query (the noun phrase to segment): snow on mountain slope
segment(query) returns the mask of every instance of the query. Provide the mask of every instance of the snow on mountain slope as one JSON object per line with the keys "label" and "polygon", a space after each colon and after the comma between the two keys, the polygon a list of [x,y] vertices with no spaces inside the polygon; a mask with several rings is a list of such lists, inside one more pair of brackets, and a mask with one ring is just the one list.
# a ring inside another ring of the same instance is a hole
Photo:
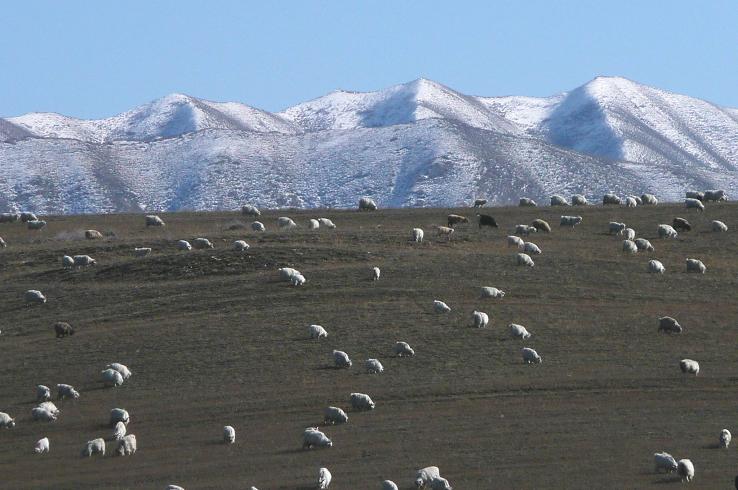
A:
{"label": "snow on mountain slope", "polygon": [[11,142],[28,138],[32,136],[27,130],[8,121],[0,118],[0,142]]}

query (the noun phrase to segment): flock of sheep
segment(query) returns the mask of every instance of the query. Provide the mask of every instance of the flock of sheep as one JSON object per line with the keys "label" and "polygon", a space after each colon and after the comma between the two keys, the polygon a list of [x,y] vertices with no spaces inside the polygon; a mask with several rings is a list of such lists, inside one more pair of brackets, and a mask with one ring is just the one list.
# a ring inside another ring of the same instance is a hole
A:
{"label": "flock of sheep", "polygon": [[[539,246],[527,240],[534,233],[551,233],[551,226],[540,218],[529,224],[515,225],[515,234],[506,237],[508,246],[516,248],[515,263],[520,266],[535,267],[532,257],[544,253]],[[121,456],[134,455],[137,448],[136,435],[128,433],[130,414],[123,407],[111,410],[109,422],[113,432],[108,440],[115,441],[115,454]],[[624,223],[610,222],[607,228],[609,234],[623,236],[622,249],[625,253],[655,252],[655,248],[646,238],[636,238],[636,231]],[[40,383],[36,388],[37,406],[31,410],[31,420],[42,422],[55,422],[62,413],[52,401],[52,389]],[[677,460],[666,452],[654,453],[655,471],[675,472],[685,481],[692,481],[696,472],[690,459]],[[451,486],[435,465],[418,470],[414,482],[416,487],[437,490],[451,490]],[[128,381],[133,375],[127,366],[114,361],[101,371],[100,378],[105,387],[115,388]],[[685,208],[703,211],[705,202],[728,200],[724,191],[689,191],[685,200]],[[333,447],[333,442],[319,427],[308,427],[302,433],[302,448],[307,449]],[[657,198],[650,194],[622,198],[607,193],[603,198],[603,205],[622,205],[628,208],[644,205],[657,205]],[[32,213],[0,213],[0,223],[25,222],[30,230],[39,230],[47,224]],[[670,224],[657,224],[657,233],[661,239],[672,239],[678,237],[678,231],[689,231],[692,227],[686,219],[678,217]],[[355,412],[375,410],[375,403],[367,393],[351,393],[347,402]],[[81,452],[83,457],[106,456],[106,438],[98,437],[85,442]],[[64,255],[61,260],[63,268],[78,268],[96,265],[96,260],[88,255]],[[176,249],[182,251],[215,248],[208,238],[197,237],[191,241],[179,240],[173,244]],[[341,407],[329,406],[323,412],[325,425],[346,424],[349,416]],[[304,275],[293,267],[278,268],[279,279],[295,286],[303,286],[306,282]],[[452,214],[447,217],[447,226],[437,226],[437,234],[451,239],[457,225],[470,222],[465,216]],[[70,384],[56,384],[57,402],[80,399],[80,393]],[[551,206],[583,206],[589,204],[583,195],[572,195],[571,203],[558,194],[550,199]],[[683,329],[676,319],[666,316],[659,318],[658,330],[678,335]],[[347,352],[332,350],[332,360],[337,368],[351,368],[353,364]],[[542,356],[532,348],[522,347],[521,352],[523,364],[540,364]],[[513,323],[508,326],[511,338],[526,340],[533,335],[522,325]],[[392,349],[397,357],[413,357],[416,353],[407,342],[397,341]],[[316,488],[327,489],[333,479],[330,471],[323,467],[318,470]],[[682,373],[697,375],[700,369],[698,361],[683,358],[679,363]],[[27,290],[23,300],[28,304],[43,304],[47,299],[40,290]],[[701,260],[686,257],[686,271],[703,274],[708,270]],[[489,322],[488,314],[481,311],[472,311],[472,326],[485,329]],[[366,359],[363,366],[367,373],[380,374],[385,370],[379,359]],[[583,221],[581,216],[561,215],[560,226],[573,230]],[[64,321],[53,325],[58,338],[74,335],[74,328]],[[41,437],[32,448],[36,454],[49,453],[51,445],[49,437]],[[319,325],[309,325],[308,336],[317,341],[328,336],[326,329]],[[308,228],[336,228],[328,217],[308,220]],[[482,298],[504,298],[505,292],[497,288],[486,286],[481,289]],[[223,426],[222,439],[225,444],[235,444],[237,434],[233,426]],[[5,412],[0,412],[0,428],[10,429],[16,426],[16,419]],[[359,202],[359,211],[374,211],[379,208],[372,199],[364,197]],[[478,226],[499,227],[492,216],[478,213]],[[279,217],[276,225],[281,229],[290,229],[299,226],[290,217]],[[651,259],[646,267],[649,272],[664,274],[665,268],[659,260]],[[433,300],[433,310],[439,314],[450,313],[451,307],[441,300]],[[166,225],[159,216],[145,216],[145,226],[162,227]],[[728,448],[732,434],[724,428],[719,435],[720,447]],[[244,205],[242,215],[258,218],[262,214],[255,206]],[[411,242],[423,243],[424,229],[412,228]],[[244,240],[235,240],[232,245],[235,251],[247,251],[250,247]],[[722,221],[713,221],[710,229],[715,232],[725,232],[728,228]],[[98,230],[85,230],[85,238],[92,240],[104,238]],[[136,248],[131,252],[138,257],[149,255],[152,248]],[[397,490],[397,485],[388,479],[381,483],[383,490]],[[519,206],[536,207],[536,202],[529,198],[520,198]],[[372,267],[369,277],[376,282],[381,276],[380,268]],[[258,232],[267,229],[261,221],[253,221],[251,229]],[[482,208],[487,200],[476,199],[474,208]],[[170,490],[183,489],[176,485],[169,485]],[[8,244],[0,237],[0,248]]]}

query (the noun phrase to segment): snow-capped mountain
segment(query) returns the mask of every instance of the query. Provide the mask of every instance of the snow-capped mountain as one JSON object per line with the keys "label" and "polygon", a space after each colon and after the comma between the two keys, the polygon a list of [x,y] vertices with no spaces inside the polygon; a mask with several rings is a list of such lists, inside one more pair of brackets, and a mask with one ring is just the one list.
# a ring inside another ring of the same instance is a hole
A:
{"label": "snow-capped mountain", "polygon": [[382,206],[444,206],[464,204],[481,195],[498,204],[514,203],[522,194],[544,202],[551,193],[582,193],[594,198],[610,190],[621,193],[653,192],[666,201],[679,199],[686,188],[738,190],[738,111],[617,78],[599,77],[575,90],[545,98],[468,96],[424,78],[371,93],[338,91],[274,114],[237,103],[217,103],[175,93],[105,120],[81,120],[54,114],[36,113],[0,120],[0,209],[29,209],[44,213],[67,213],[193,209],[235,209],[246,200],[267,207],[353,207],[360,195],[373,195]]}

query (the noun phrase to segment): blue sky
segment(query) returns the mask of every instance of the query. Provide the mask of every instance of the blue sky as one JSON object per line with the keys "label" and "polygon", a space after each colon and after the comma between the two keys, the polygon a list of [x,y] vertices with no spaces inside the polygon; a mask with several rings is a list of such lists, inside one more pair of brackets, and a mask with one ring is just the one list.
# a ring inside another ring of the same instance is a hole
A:
{"label": "blue sky", "polygon": [[175,91],[213,100],[234,100],[273,111],[322,95],[334,89],[373,90],[425,76],[465,93],[476,95],[547,95],[574,88],[599,75],[615,75],[738,108],[738,1],[575,1],[398,1],[181,1],[26,1],[3,3],[0,38],[0,116],[11,116],[33,111],[51,111],[84,118],[106,117]]}

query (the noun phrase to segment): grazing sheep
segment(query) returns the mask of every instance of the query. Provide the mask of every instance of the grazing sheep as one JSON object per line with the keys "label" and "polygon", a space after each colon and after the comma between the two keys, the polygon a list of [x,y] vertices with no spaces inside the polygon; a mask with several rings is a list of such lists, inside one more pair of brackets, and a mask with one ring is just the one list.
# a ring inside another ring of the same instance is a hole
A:
{"label": "grazing sheep", "polygon": [[631,228],[626,228],[624,231],[624,235],[625,239],[630,240],[635,240],[636,234],[635,230]]}
{"label": "grazing sheep", "polygon": [[625,207],[631,208],[635,208],[638,204],[636,199],[631,196],[629,196],[625,198]]}
{"label": "grazing sheep", "polygon": [[527,330],[524,326],[517,324],[511,323],[509,326],[511,337],[523,339],[527,339],[531,337],[531,333],[527,331]]}
{"label": "grazing sheep", "polygon": [[530,226],[534,227],[538,232],[542,232],[549,233],[551,232],[551,227],[548,222],[542,219],[534,219],[536,220],[532,221]]}
{"label": "grazing sheep", "polygon": [[648,261],[648,272],[651,273],[655,273],[664,274],[665,272],[665,268],[661,262],[657,260],[653,259]]}
{"label": "grazing sheep", "polygon": [[24,294],[24,299],[27,304],[42,304],[46,303],[47,299],[40,291],[36,290],[27,290]]}
{"label": "grazing sheep", "polygon": [[421,469],[416,472],[415,485],[418,488],[423,488],[430,484],[433,479],[440,477],[440,471],[438,467],[434,466],[430,466]]}
{"label": "grazing sheep", "polygon": [[251,246],[243,240],[237,240],[233,242],[233,249],[240,252],[248,250]]}
{"label": "grazing sheep", "polygon": [[82,457],[91,457],[94,455],[99,454],[104,457],[106,448],[104,439],[100,438],[97,438],[90,441],[88,441],[82,451]]}
{"label": "grazing sheep", "polygon": [[135,248],[134,249],[134,256],[139,257],[143,257],[147,256],[151,254],[152,250],[150,247],[137,247]]}
{"label": "grazing sheep", "polygon": [[641,198],[643,205],[656,205],[658,204],[658,200],[655,195],[647,193],[643,193],[645,194],[642,194]]}
{"label": "grazing sheep", "polygon": [[309,219],[308,224],[308,229],[319,229],[320,225],[320,222],[316,219]]}
{"label": "grazing sheep", "polygon": [[115,440],[120,440],[125,436],[127,432],[127,428],[125,424],[121,421],[117,421],[114,427],[113,436],[114,441]]}
{"label": "grazing sheep", "polygon": [[478,220],[478,226],[480,230],[483,226],[487,226],[491,228],[498,228],[498,225],[494,217],[488,215],[482,214],[477,214]]}
{"label": "grazing sheep", "polygon": [[663,452],[658,453],[654,453],[655,472],[658,473],[662,471],[662,470],[667,473],[671,473],[677,471],[678,467],[676,460],[669,453]]}
{"label": "grazing sheep", "polygon": [[319,469],[318,482],[318,489],[323,490],[327,489],[332,479],[332,476],[328,469],[324,467]]}
{"label": "grazing sheep", "polygon": [[610,221],[608,227],[608,233],[610,234],[621,235],[624,231],[626,228],[626,224],[624,223],[614,222]]}
{"label": "grazing sheep", "polygon": [[448,313],[452,310],[451,309],[445,302],[438,300],[434,300],[433,303],[434,311],[437,313]]}
{"label": "grazing sheep", "polygon": [[333,350],[333,356],[335,365],[339,368],[349,368],[352,366],[352,362],[347,354],[343,351]]}
{"label": "grazing sheep", "polygon": [[676,230],[685,231],[691,231],[692,227],[690,223],[685,219],[680,217],[677,217],[673,219],[672,227]]}
{"label": "grazing sheep", "polygon": [[327,338],[328,334],[326,330],[320,325],[311,325],[308,327],[310,339],[314,339]]}
{"label": "grazing sheep", "polygon": [[525,197],[519,199],[519,206],[522,207],[536,207],[537,203],[532,199]]}
{"label": "grazing sheep", "polygon": [[133,434],[128,434],[118,441],[118,445],[116,449],[116,455],[121,456],[127,456],[135,454],[137,449],[137,445],[136,436]]}
{"label": "grazing sheep", "polygon": [[683,481],[691,482],[694,477],[695,471],[694,466],[691,460],[687,459],[682,459],[678,461],[677,473],[681,477]]}
{"label": "grazing sheep", "polygon": [[697,209],[702,212],[705,208],[703,203],[700,200],[688,198],[686,199],[685,200],[685,207],[688,209],[693,208]]}
{"label": "grazing sheep", "polygon": [[112,369],[120,373],[124,380],[129,379],[132,375],[132,373],[128,367],[117,362],[106,365],[106,369]]}
{"label": "grazing sheep", "polygon": [[31,410],[31,415],[33,420],[36,421],[53,422],[57,420],[57,416],[49,411],[40,407],[36,407]]}
{"label": "grazing sheep", "polygon": [[68,336],[74,335],[75,331],[68,322],[58,322],[54,324],[54,328],[57,338],[62,338]]}
{"label": "grazing sheep", "polygon": [[452,490],[450,483],[444,478],[439,476],[431,480],[430,485],[431,490]]}
{"label": "grazing sheep", "polygon": [[324,411],[324,425],[332,424],[331,425],[347,423],[348,421],[348,416],[342,409],[337,407],[329,406]]}
{"label": "grazing sheep", "polygon": [[224,443],[231,444],[235,443],[235,436],[236,438],[235,430],[232,426],[228,425],[223,427],[223,439]]}
{"label": "grazing sheep", "polygon": [[261,232],[265,231],[265,225],[262,223],[258,221],[254,221],[251,225],[251,227],[252,231]]}
{"label": "grazing sheep", "polygon": [[718,220],[714,220],[711,224],[711,228],[713,232],[726,232],[729,230],[728,229],[727,225],[723,222]]}
{"label": "grazing sheep", "polygon": [[382,489],[380,490],[398,490],[398,487],[393,481],[389,480],[384,480],[382,483]]}
{"label": "grazing sheep", "polygon": [[627,253],[635,254],[638,252],[638,248],[634,241],[630,240],[631,239],[626,239],[625,241],[624,239],[622,246],[622,250]]}
{"label": "grazing sheep", "polygon": [[662,331],[668,333],[682,333],[683,329],[676,319],[669,316],[659,317],[659,324],[658,331],[660,332]]}
{"label": "grazing sheep", "polygon": [[487,199],[475,199],[473,206],[475,208],[482,207],[488,202]]}
{"label": "grazing sheep", "polygon": [[36,385],[36,400],[39,402],[43,402],[47,401],[51,399],[51,392],[50,388],[44,385]]}
{"label": "grazing sheep", "polygon": [[453,228],[456,224],[463,223],[469,223],[469,219],[465,217],[460,215],[453,214],[449,214],[447,217],[447,226]]}
{"label": "grazing sheep", "polygon": [[37,215],[31,212],[21,212],[20,215],[20,221],[25,223],[31,221],[37,221],[38,219]]}
{"label": "grazing sheep", "polygon": [[303,433],[303,442],[302,449],[310,449],[314,447],[332,447],[333,444],[331,440],[321,431],[317,428],[311,427],[305,429]]}
{"label": "grazing sheep", "polygon": [[516,263],[519,267],[520,266],[534,267],[534,262],[530,256],[524,253],[519,253],[517,254],[516,255]]}
{"label": "grazing sheep", "polygon": [[502,298],[505,296],[505,292],[494,287],[481,287],[481,298]]}
{"label": "grazing sheep", "polygon": [[350,401],[351,405],[354,410],[372,410],[375,408],[375,404],[369,396],[369,395],[361,393],[350,393]]}
{"label": "grazing sheep", "polygon": [[113,408],[110,413],[110,421],[109,419],[110,426],[115,426],[118,422],[122,422],[123,424],[128,425],[130,420],[130,416],[127,410],[119,408]]}
{"label": "grazing sheep", "polygon": [[617,196],[616,195],[611,193],[608,193],[603,196],[603,205],[620,205],[621,203],[621,199]]}
{"label": "grazing sheep", "polygon": [[531,242],[524,242],[524,244],[523,251],[529,254],[532,254],[539,255],[543,252],[541,250],[535,243]]}
{"label": "grazing sheep", "polygon": [[508,236],[507,237],[507,241],[508,247],[515,246],[517,249],[522,250],[524,246],[524,241],[522,238],[512,235]]}
{"label": "grazing sheep", "polygon": [[569,204],[563,196],[559,195],[552,195],[550,199],[550,205],[553,206],[569,206]]}
{"label": "grazing sheep", "polygon": [[704,200],[705,196],[704,192],[696,191],[687,191],[685,195],[686,198],[696,199],[702,201]]}
{"label": "grazing sheep", "polygon": [[704,193],[704,198],[702,199],[704,202],[717,201],[727,201],[728,199],[725,190],[706,190]]}
{"label": "grazing sheep", "polygon": [[489,318],[487,314],[483,312],[478,311],[474,311],[472,317],[473,323],[473,327],[478,328],[485,328],[489,322]]}
{"label": "grazing sheep", "polygon": [[300,275],[299,273],[292,276],[290,282],[292,286],[300,286],[304,285],[306,281],[305,277],[301,274]]}
{"label": "grazing sheep", "polygon": [[686,271],[689,272],[705,274],[706,270],[706,266],[700,260],[696,259],[686,258]]}
{"label": "grazing sheep", "polygon": [[34,451],[36,454],[40,454],[47,453],[50,451],[50,442],[47,436],[37,441],[34,447]]}
{"label": "grazing sheep", "polygon": [[363,197],[359,199],[358,210],[361,211],[377,211],[378,207],[375,201],[368,197]]}
{"label": "grazing sheep", "polygon": [[90,230],[85,230],[85,238],[89,240],[102,239],[103,237],[102,233],[98,231],[93,229],[88,229]]}
{"label": "grazing sheep", "polygon": [[146,215],[145,218],[145,223],[146,227],[152,226],[159,227],[164,227],[165,223],[159,216],[155,215]]}
{"label": "grazing sheep", "polygon": [[372,280],[375,281],[379,280],[381,273],[381,271],[379,267],[373,267],[372,270]]}
{"label": "grazing sheep", "polygon": [[698,375],[700,368],[698,362],[690,359],[682,359],[679,364],[682,373],[687,374],[691,374]]}
{"label": "grazing sheep", "polygon": [[0,428],[4,428],[6,429],[15,427],[16,423],[15,424],[15,419],[11,417],[6,413],[4,412],[0,412]]}
{"label": "grazing sheep", "polygon": [[319,218],[318,221],[319,222],[321,226],[331,229],[335,229],[336,225],[330,219],[326,218]]}
{"label": "grazing sheep", "polygon": [[241,209],[242,215],[260,217],[261,213],[258,208],[252,205],[248,204],[244,205],[243,205]]}
{"label": "grazing sheep", "polygon": [[403,341],[399,341],[395,343],[393,350],[394,354],[400,357],[404,357],[408,356],[410,357],[414,357],[415,353],[408,343]]}
{"label": "grazing sheep", "polygon": [[32,221],[28,221],[27,224],[27,228],[30,230],[39,230],[43,228],[47,225],[47,222],[42,220],[36,220]]}
{"label": "grazing sheep", "polygon": [[578,206],[581,205],[588,205],[588,201],[587,201],[586,197],[580,194],[574,194],[571,199],[572,205]]}
{"label": "grazing sheep", "polygon": [[6,248],[7,246],[6,242],[4,241],[2,237],[0,237],[0,248]]}
{"label": "grazing sheep", "polygon": [[203,238],[199,237],[201,238],[195,238],[192,242],[192,244],[193,248],[198,249],[213,249],[214,247],[213,243],[211,243],[207,238]]}
{"label": "grazing sheep", "polygon": [[722,429],[719,440],[720,442],[720,447],[726,449],[728,448],[732,438],[732,436],[729,430],[727,429]]}
{"label": "grazing sheep", "polygon": [[280,280],[285,281],[290,281],[293,276],[300,273],[299,271],[293,268],[287,267],[283,267],[285,268],[279,268],[278,271],[280,278]]}
{"label": "grazing sheep", "polygon": [[445,236],[450,240],[452,235],[456,231],[452,228],[444,226],[437,226],[436,228],[438,237],[439,236]]}
{"label": "grazing sheep", "polygon": [[635,240],[636,246],[637,246],[639,250],[644,250],[652,252],[656,250],[655,249],[652,245],[649,240],[642,238],[638,238]]}
{"label": "grazing sheep", "polygon": [[106,387],[117,387],[122,385],[124,381],[123,377],[118,371],[111,369],[107,369],[101,372],[102,381]]}
{"label": "grazing sheep", "polygon": [[424,233],[422,229],[418,228],[414,228],[412,231],[412,241],[418,243],[422,243],[424,235]]}
{"label": "grazing sheep", "polygon": [[677,231],[671,226],[666,224],[659,224],[657,230],[659,238],[672,238],[677,239],[678,235]]}
{"label": "grazing sheep", "polygon": [[186,240],[177,240],[176,245],[177,249],[183,251],[189,251],[192,249],[192,245]]}
{"label": "grazing sheep", "polygon": [[77,267],[84,267],[94,265],[96,265],[96,260],[92,258],[88,255],[73,255],[74,265]]}
{"label": "grazing sheep", "polygon": [[54,403],[50,401],[44,401],[40,403],[39,403],[38,407],[46,410],[53,414],[58,416],[60,413],[60,411]]}
{"label": "grazing sheep", "polygon": [[515,228],[515,233],[520,235],[527,236],[531,233],[535,233],[538,231],[536,227],[523,224],[518,224]]}
{"label": "grazing sheep", "polygon": [[0,223],[7,223],[18,222],[20,219],[20,214],[16,213],[4,213],[0,214]]}
{"label": "grazing sheep", "polygon": [[521,350],[524,363],[528,364],[537,363],[541,363],[542,359],[540,355],[533,349],[525,347]]}
{"label": "grazing sheep", "polygon": [[57,400],[63,400],[67,398],[78,399],[80,396],[79,392],[75,390],[73,386],[66,384],[57,384]]}
{"label": "grazing sheep", "polygon": [[582,217],[580,216],[561,216],[560,219],[560,226],[569,226],[573,229],[576,225],[579,225],[582,221]]}
{"label": "grazing sheep", "polygon": [[379,360],[372,358],[365,360],[365,366],[367,373],[372,374],[377,374],[382,373],[384,369],[383,366]]}

